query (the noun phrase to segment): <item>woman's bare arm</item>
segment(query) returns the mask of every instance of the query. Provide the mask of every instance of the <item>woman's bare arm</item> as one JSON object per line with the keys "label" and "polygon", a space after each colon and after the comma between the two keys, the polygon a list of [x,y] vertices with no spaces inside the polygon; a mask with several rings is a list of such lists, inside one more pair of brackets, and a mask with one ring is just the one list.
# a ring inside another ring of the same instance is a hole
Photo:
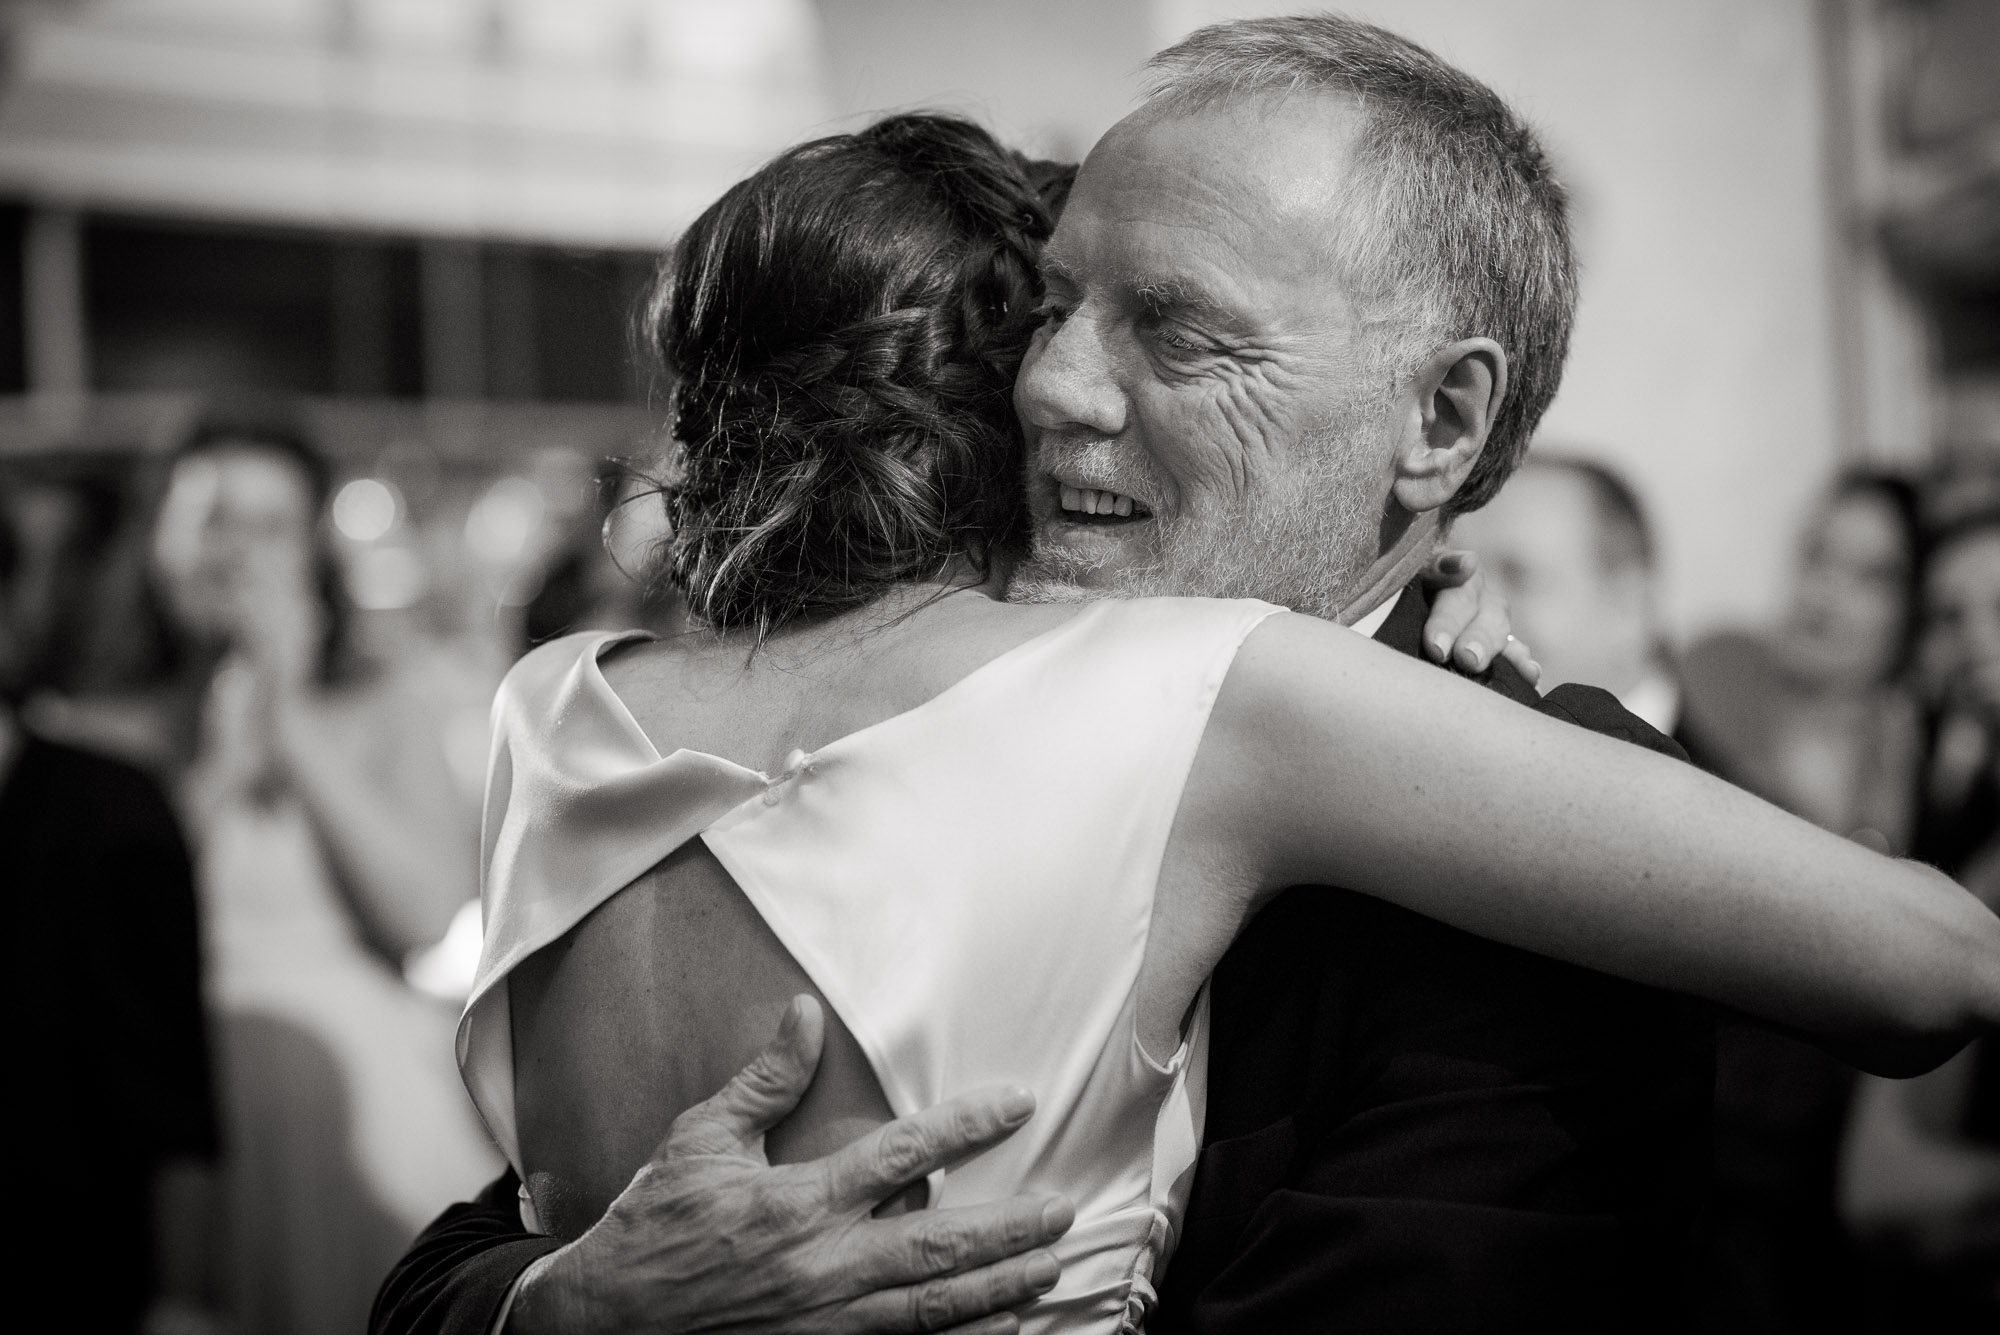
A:
{"label": "woman's bare arm", "polygon": [[352,688],[338,700],[304,689],[274,701],[271,745],[309,813],[367,935],[396,960],[439,940],[457,909],[477,893],[477,836],[458,800],[433,726],[390,683],[378,681]]}
{"label": "woman's bare arm", "polygon": [[1322,621],[1288,615],[1267,620],[1245,643],[1218,701],[1190,787],[1208,807],[1201,824],[1235,846],[1232,856],[1261,896],[1291,884],[1330,883],[1362,890],[1474,933],[1616,975],[1701,996],[1822,1036],[1851,1059],[1886,1075],[1926,1068],[1947,1056],[1980,1024],[2000,1021],[2000,919],[1935,870],[1874,855],[1686,765],[1547,718]]}

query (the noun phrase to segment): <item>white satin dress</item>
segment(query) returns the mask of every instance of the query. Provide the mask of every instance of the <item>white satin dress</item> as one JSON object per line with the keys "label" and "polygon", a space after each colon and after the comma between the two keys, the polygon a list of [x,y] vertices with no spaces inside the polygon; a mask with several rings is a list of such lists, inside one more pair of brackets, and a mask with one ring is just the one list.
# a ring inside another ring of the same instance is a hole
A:
{"label": "white satin dress", "polygon": [[1135,1028],[1135,991],[1165,846],[1195,752],[1224,676],[1249,631],[1279,608],[1249,600],[1150,599],[1100,602],[983,665],[926,703],[839,739],[773,776],[688,749],[661,756],[600,673],[600,654],[635,633],[579,633],[534,650],[500,687],[484,829],[484,946],[477,982],[458,1032],[458,1059],[472,1095],[500,1147],[520,1170],[506,976],[687,840],[700,837],[849,1027],[899,1117],[975,1087],[1018,1082],[1035,1091],[1038,1112],[1011,1140],[932,1179],[932,1204],[947,1207],[1028,1192],[1063,1192],[1076,1203],[1076,1223],[1056,1247],[1063,1278],[1025,1317],[1029,1332],[1116,1332],[1140,1328],[1175,1238],[1202,1133],[1207,1019],[1205,993],[1179,1050],[1158,1061],[1143,1049]]}

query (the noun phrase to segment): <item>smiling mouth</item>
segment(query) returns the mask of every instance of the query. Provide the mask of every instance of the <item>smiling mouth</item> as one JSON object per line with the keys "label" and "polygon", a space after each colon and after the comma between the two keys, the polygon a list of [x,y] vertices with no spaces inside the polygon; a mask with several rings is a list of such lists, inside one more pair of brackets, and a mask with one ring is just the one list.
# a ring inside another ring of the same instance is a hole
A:
{"label": "smiling mouth", "polygon": [[1060,516],[1066,522],[1106,525],[1127,524],[1152,518],[1152,511],[1130,496],[1104,489],[1080,487],[1058,482],[1056,486]]}

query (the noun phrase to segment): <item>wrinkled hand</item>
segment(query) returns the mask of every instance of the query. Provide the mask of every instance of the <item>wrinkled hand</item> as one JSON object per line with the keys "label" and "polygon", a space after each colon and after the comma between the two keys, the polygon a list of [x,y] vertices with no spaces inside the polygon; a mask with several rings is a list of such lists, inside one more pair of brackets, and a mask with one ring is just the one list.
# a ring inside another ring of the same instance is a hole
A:
{"label": "wrinkled hand", "polygon": [[1468,550],[1444,550],[1435,555],[1420,576],[1436,592],[1423,634],[1423,651],[1432,661],[1443,664],[1448,658],[1464,671],[1477,675],[1490,667],[1496,656],[1507,658],[1532,686],[1540,681],[1541,669],[1526,644],[1512,635],[1507,598],[1485,580],[1477,554]]}
{"label": "wrinkled hand", "polygon": [[1018,1198],[986,1204],[873,1218],[874,1206],[927,1174],[1007,1138],[1032,1114],[1033,1097],[1022,1089],[968,1094],[887,1125],[831,1156],[804,1164],[770,1166],[763,1155],[763,1133],[794,1109],[818,1066],[824,1017],[814,998],[795,997],[775,1040],[718,1094],[678,1117],[656,1152],[594,1227],[526,1272],[505,1329],[511,1335],[545,1332],[906,1332],[952,1330],[1000,1335],[1018,1328],[1013,1309],[1053,1287],[1059,1268],[1044,1247],[1068,1230],[1074,1211],[1062,1197]]}

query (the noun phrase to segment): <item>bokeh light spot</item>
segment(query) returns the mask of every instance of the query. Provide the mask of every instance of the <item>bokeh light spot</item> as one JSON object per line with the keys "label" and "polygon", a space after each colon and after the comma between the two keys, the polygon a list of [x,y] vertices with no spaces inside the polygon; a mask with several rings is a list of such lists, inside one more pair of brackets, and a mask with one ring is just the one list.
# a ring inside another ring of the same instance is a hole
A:
{"label": "bokeh light spot", "polygon": [[359,478],[348,482],[337,492],[332,505],[333,520],[337,529],[348,539],[358,542],[373,542],[387,535],[396,524],[400,507],[396,493],[389,484],[374,478]]}
{"label": "bokeh light spot", "polygon": [[509,477],[498,480],[475,504],[466,518],[465,537],[467,546],[476,557],[495,566],[512,566],[522,559],[540,529],[546,509],[546,503],[539,488],[525,478]]}

